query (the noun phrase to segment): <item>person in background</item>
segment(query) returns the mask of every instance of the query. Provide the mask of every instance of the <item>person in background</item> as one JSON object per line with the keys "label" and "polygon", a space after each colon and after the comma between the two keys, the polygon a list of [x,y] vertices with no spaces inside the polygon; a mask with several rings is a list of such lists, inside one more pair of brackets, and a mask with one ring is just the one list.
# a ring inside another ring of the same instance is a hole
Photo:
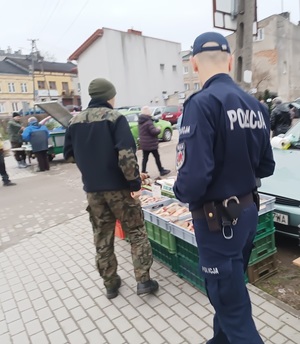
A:
{"label": "person in background", "polygon": [[136,145],[126,118],[114,109],[116,91],[114,85],[109,81],[103,78],[98,78],[91,81],[88,90],[91,100],[87,109],[76,115],[72,118],[65,134],[64,156],[67,161],[75,162],[81,173],[85,191],[87,195],[88,205],[87,209],[93,229],[96,252],[96,265],[100,275],[103,279],[106,290],[106,298],[111,299],[117,297],[121,283],[121,278],[117,272],[118,263],[114,250],[115,223],[117,219],[121,222],[122,227],[129,239],[131,246],[131,252],[138,295],[156,292],[159,287],[158,282],[150,278],[150,271],[153,261],[152,250],[145,227],[141,205],[139,198],[141,194],[141,181],[136,154]]}
{"label": "person in background", "polygon": [[49,161],[47,153],[48,149],[48,139],[50,135],[49,131],[45,125],[40,125],[35,117],[30,117],[28,120],[28,126],[24,129],[22,137],[25,142],[30,142],[32,149],[32,153],[34,153],[37,159],[38,163],[38,168],[36,172],[41,172],[48,171],[50,168]]}
{"label": "person in background", "polygon": [[204,279],[208,297],[215,311],[213,326],[213,338],[207,341],[207,344],[263,344],[252,317],[251,303],[244,279],[244,273],[247,268],[257,228],[259,201],[257,190],[257,178],[264,178],[273,174],[275,164],[270,143],[270,129],[269,116],[264,106],[256,99],[239,88],[229,75],[233,63],[229,45],[225,37],[215,32],[206,32],[197,37],[193,45],[193,54],[191,61],[194,70],[197,74],[202,87],[201,91],[194,94],[184,103],[184,110],[177,148],[176,162],[178,173],[174,186],[174,192],[177,199],[189,205],[192,215],[199,256],[200,272]]}
{"label": "person in background", "polygon": [[[22,132],[24,128],[22,126],[20,122],[21,118],[20,114],[16,112],[13,112],[12,117],[12,119],[8,122],[7,127],[7,129],[12,148],[18,148],[22,147]],[[20,168],[24,168],[28,167],[27,163],[26,162],[26,155],[25,151],[20,150],[18,150],[14,152],[14,156],[18,164],[19,169]]]}
{"label": "person in background", "polygon": [[281,99],[277,97],[273,99],[274,108],[273,109],[271,113],[270,122],[271,124],[272,138],[281,134],[285,134],[289,129],[291,127],[292,121],[290,110],[290,109],[287,104],[283,104]]}
{"label": "person in background", "polygon": [[1,134],[0,135],[0,174],[2,178],[3,184],[3,186],[12,186],[16,185],[15,183],[11,182],[8,175],[6,171],[5,161],[4,157],[3,142]]}
{"label": "person in background", "polygon": [[158,151],[159,141],[157,136],[161,131],[161,127],[155,127],[151,115],[151,110],[149,106],[145,106],[141,108],[141,113],[138,120],[139,138],[139,145],[143,152],[142,169],[142,173],[147,173],[146,168],[148,160],[150,153],[154,156],[156,164],[160,174],[160,176],[164,176],[170,173],[171,171],[163,168],[160,160],[160,156]]}

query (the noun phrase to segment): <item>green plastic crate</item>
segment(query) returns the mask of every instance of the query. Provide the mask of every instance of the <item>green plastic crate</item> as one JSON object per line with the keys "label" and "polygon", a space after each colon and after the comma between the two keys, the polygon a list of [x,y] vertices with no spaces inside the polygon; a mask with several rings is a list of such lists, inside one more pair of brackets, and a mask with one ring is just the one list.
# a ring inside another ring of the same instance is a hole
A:
{"label": "green plastic crate", "polygon": [[277,250],[275,244],[275,229],[274,227],[271,233],[270,233],[259,235],[255,237],[254,242],[254,247],[252,251],[248,265],[252,265],[264,259],[277,252]]}
{"label": "green plastic crate", "polygon": [[175,238],[172,234],[152,223],[147,221],[145,221],[145,225],[148,235],[149,239],[157,243],[168,250],[169,252],[170,253],[175,254],[176,252],[176,243]]}
{"label": "green plastic crate", "polygon": [[154,258],[160,261],[161,262],[173,271],[176,272],[178,271],[178,262],[177,255],[173,253],[171,253],[165,248],[156,242],[150,239],[150,241]]}
{"label": "green plastic crate", "polygon": [[[179,276],[186,280],[206,294],[205,286],[205,282],[204,278],[200,275],[199,266],[199,260],[198,251],[197,247],[193,246],[193,245],[182,240],[183,239],[176,238],[176,242],[178,262],[178,276]],[[248,283],[248,277],[247,272],[245,272],[244,279],[245,283]]]}
{"label": "green plastic crate", "polygon": [[199,268],[199,259],[197,247],[194,246],[187,242],[182,239],[176,238],[176,243],[178,262],[178,276],[186,280],[197,288],[204,293],[206,293],[205,288],[205,283],[204,278],[200,275]]}
{"label": "green plastic crate", "polygon": [[259,216],[257,228],[256,236],[258,236],[269,233],[273,233],[274,228],[273,215],[273,211],[269,212],[268,212]]}

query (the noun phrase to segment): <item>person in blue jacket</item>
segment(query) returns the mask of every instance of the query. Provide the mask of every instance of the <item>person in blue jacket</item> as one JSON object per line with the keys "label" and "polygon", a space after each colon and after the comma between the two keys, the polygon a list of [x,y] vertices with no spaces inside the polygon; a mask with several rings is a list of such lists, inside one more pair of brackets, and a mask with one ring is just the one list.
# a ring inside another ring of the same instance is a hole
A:
{"label": "person in blue jacket", "polygon": [[40,125],[35,117],[30,117],[28,120],[28,127],[25,128],[22,134],[23,141],[30,142],[32,147],[32,151],[37,158],[38,162],[38,168],[37,172],[41,172],[46,171],[50,169],[48,157],[47,153],[48,149],[48,139],[50,135],[49,131],[45,125]]}
{"label": "person in blue jacket", "polygon": [[265,108],[260,102],[237,86],[228,74],[232,65],[232,58],[229,45],[224,36],[215,32],[208,32],[202,34],[195,39],[191,61],[194,70],[198,75],[202,88],[185,102],[177,149],[176,163],[178,172],[177,179],[174,185],[174,193],[180,201],[188,203],[192,214],[199,255],[199,269],[205,280],[207,294],[215,312],[213,324],[214,333],[208,344],[259,344],[263,343],[252,318],[251,303],[244,279],[244,272],[247,268],[257,227],[259,202],[256,185],[258,179],[272,175],[275,167],[270,141],[270,129],[269,116]]}

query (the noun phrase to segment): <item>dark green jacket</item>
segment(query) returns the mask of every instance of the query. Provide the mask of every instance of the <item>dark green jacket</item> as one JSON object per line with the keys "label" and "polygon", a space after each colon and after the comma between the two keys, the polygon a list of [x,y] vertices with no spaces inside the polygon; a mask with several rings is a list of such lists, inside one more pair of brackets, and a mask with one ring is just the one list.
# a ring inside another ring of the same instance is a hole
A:
{"label": "dark green jacket", "polygon": [[9,137],[10,142],[15,142],[22,143],[22,138],[21,131],[22,125],[18,122],[14,120],[10,120],[8,123],[7,128],[7,130]]}

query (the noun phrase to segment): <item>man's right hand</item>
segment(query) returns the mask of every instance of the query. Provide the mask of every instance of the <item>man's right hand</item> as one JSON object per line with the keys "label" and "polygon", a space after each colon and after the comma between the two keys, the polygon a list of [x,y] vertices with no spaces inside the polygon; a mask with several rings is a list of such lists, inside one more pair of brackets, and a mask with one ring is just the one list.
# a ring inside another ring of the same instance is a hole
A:
{"label": "man's right hand", "polygon": [[137,191],[135,191],[131,192],[131,197],[134,199],[138,199],[141,195],[141,190]]}

